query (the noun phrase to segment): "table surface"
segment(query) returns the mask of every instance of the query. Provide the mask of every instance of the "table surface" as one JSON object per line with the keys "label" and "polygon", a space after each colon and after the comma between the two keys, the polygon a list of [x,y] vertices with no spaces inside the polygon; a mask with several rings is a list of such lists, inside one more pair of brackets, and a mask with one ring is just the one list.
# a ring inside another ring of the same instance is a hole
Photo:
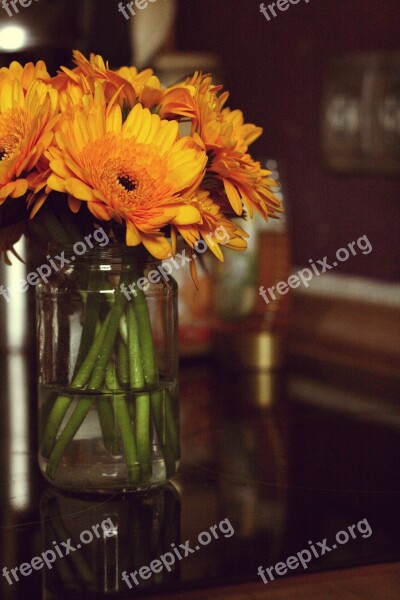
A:
{"label": "table surface", "polygon": [[[49,486],[39,472],[36,459],[35,375],[31,357],[20,353],[3,353],[0,362],[0,381],[3,391],[3,409],[0,424],[0,456],[2,472],[0,491],[2,537],[0,543],[2,577],[0,599],[38,598],[49,599],[131,598],[151,596],[200,599],[237,597],[278,599],[329,598],[398,598],[400,594],[400,508],[400,407],[397,382],[363,373],[291,357],[285,370],[272,373],[224,372],[211,361],[191,362],[181,366],[181,394],[182,466],[173,482],[149,495],[81,496],[62,493]],[[4,573],[57,546],[63,556],[46,568],[8,580]],[[174,564],[148,579],[138,573],[130,588],[122,579],[122,572],[133,573],[174,549],[183,557]],[[63,544],[77,547],[81,533],[108,518],[116,527],[113,535],[96,537],[75,551]],[[274,577],[264,584],[257,572],[260,565]],[[296,559],[302,551],[306,569]],[[291,567],[282,566],[292,556]]]}

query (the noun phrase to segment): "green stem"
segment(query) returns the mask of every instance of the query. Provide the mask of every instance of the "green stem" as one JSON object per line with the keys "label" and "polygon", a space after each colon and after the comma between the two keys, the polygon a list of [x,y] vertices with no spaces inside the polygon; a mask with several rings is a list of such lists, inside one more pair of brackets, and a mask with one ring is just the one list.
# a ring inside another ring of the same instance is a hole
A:
{"label": "green stem", "polygon": [[142,291],[139,296],[133,300],[134,310],[138,327],[138,333],[140,342],[141,354],[142,358],[144,375],[146,383],[154,386],[158,381],[158,374],[151,324],[149,311],[145,296]]}
{"label": "green stem", "polygon": [[100,294],[98,293],[99,287],[102,283],[104,279],[104,273],[94,270],[92,270],[89,277],[87,298],[85,308],[84,321],[82,329],[80,345],[77,360],[75,366],[75,373],[78,371],[84,359],[89,351],[95,337],[96,327],[98,323],[102,299]]}
{"label": "green stem", "polygon": [[[82,389],[87,383],[90,378],[88,389],[92,391],[98,390],[103,383],[107,366],[118,329],[120,319],[126,303],[126,299],[122,293],[115,292],[115,299],[114,304],[101,326],[89,351],[70,387],[74,390]],[[73,439],[76,433],[90,409],[93,400],[85,398],[78,401],[77,405],[66,426],[53,447],[47,468],[48,477],[54,478],[58,465],[66,448]]]}
{"label": "green stem", "polygon": [[[43,448],[42,450],[44,457],[48,457],[53,446],[56,435],[66,412],[70,404],[71,400],[63,395],[57,398],[50,413],[47,423],[43,439]],[[40,233],[40,225],[43,224],[54,240],[63,245],[70,245],[71,239],[67,232],[51,210],[46,206],[41,209],[37,232]]]}
{"label": "green stem", "polygon": [[[110,358],[106,368],[105,381],[107,388],[113,392],[119,389],[119,384],[117,376],[116,377],[115,366]],[[112,434],[112,444],[110,444],[111,452],[113,454],[117,454],[119,451],[119,443],[118,439],[116,418],[115,417],[113,403],[113,394],[112,397],[108,400],[111,414],[110,421],[112,416],[113,427]],[[105,429],[102,428],[103,434],[103,440],[104,436]],[[105,443],[106,449],[107,447]],[[100,418],[100,412],[99,415]],[[107,433],[106,436],[107,439]]]}
{"label": "green stem", "polygon": [[[70,388],[73,390],[82,388],[88,380],[92,371],[94,362],[98,354],[103,343],[108,321],[106,319],[100,328],[97,335],[93,341],[100,308],[100,304],[95,298],[101,295],[97,294],[90,294],[87,303],[85,314],[85,320],[81,336],[81,342],[77,361],[75,367],[75,373]],[[60,427],[63,419],[73,399],[64,395],[60,395],[55,401],[47,421],[43,439],[43,448],[42,452],[44,457],[48,458],[53,447]],[[94,275],[89,284],[89,288],[94,290],[98,280]],[[85,360],[82,359],[86,356]]]}
{"label": "green stem", "polygon": [[[135,427],[138,453],[138,457],[142,473],[144,479],[150,478],[152,473],[151,456],[150,423],[150,401],[149,394],[141,394],[136,397],[135,405],[136,409]],[[141,345],[139,339],[139,328],[134,309],[130,304],[127,309],[128,341],[128,352],[129,364],[130,386],[131,390],[143,388],[145,383],[144,368],[142,364],[143,355]]]}
{"label": "green stem", "polygon": [[[96,389],[100,386],[104,379],[105,371],[112,345],[117,329],[119,323],[115,326],[115,322],[120,308],[116,299],[116,303],[101,326],[97,335],[87,356],[70,386],[71,390],[79,390],[85,385],[93,372],[93,374],[90,380],[89,389]],[[93,400],[84,399],[79,401],[75,409],[61,435],[55,443],[51,453],[47,469],[48,476],[53,478],[60,460],[65,449],[72,440],[88,412]],[[102,367],[104,361],[99,359],[106,355],[104,367]],[[112,336],[114,329],[115,329],[114,338]]]}
{"label": "green stem", "polygon": [[164,458],[167,478],[169,478],[175,474],[176,468],[176,462],[179,457],[179,452],[175,452],[176,443],[167,428],[166,424],[164,398],[165,392],[160,391],[156,391],[151,394],[151,408],[154,425],[155,426],[158,439]]}
{"label": "green stem", "polygon": [[59,244],[63,246],[69,246],[72,241],[70,236],[59,220],[57,218],[52,210],[45,205],[44,205],[38,214],[48,231],[54,240]]}
{"label": "green stem", "polygon": [[70,386],[71,390],[81,390],[88,382],[94,369],[96,360],[101,353],[104,346],[109,324],[112,316],[112,310],[111,310],[101,325],[87,355],[79,369]]}
{"label": "green stem", "polygon": [[136,422],[136,399],[134,395],[135,394],[130,394],[126,396],[128,409],[131,421],[134,423]]}
{"label": "green stem", "polygon": [[[115,291],[114,302],[103,322],[99,327],[101,301],[98,294],[93,294],[93,302],[89,294],[76,372],[70,385],[71,390],[101,391],[104,381],[112,392],[129,382],[130,391],[136,391],[136,398],[132,405],[134,409],[134,431],[127,403],[126,394],[115,394],[111,405],[107,399],[99,398],[97,402],[98,411],[105,447],[112,453],[116,447],[114,420],[118,424],[130,483],[134,484],[150,478],[152,473],[150,424],[152,414],[164,457],[168,478],[175,473],[175,462],[179,454],[179,444],[170,397],[165,401],[164,392],[140,393],[146,385],[158,386],[158,373],[149,312],[145,296],[141,291],[132,301],[124,314],[127,300],[123,294]],[[49,478],[54,479],[60,460],[86,417],[93,403],[93,398],[86,397],[79,399],[73,412],[57,441],[55,439],[71,401],[66,394],[58,397],[49,417],[44,438],[44,448],[50,456],[47,468]],[[118,334],[117,377],[111,356]],[[120,284],[124,282],[130,269],[123,267]],[[93,277],[94,291],[98,291],[99,280]]]}
{"label": "green stem", "polygon": [[151,453],[150,422],[150,401],[149,394],[141,394],[136,397],[135,407],[136,405],[136,412],[135,427],[139,461],[143,477],[145,480],[151,477],[152,472]]}
{"label": "green stem", "polygon": [[128,350],[126,345],[120,335],[118,336],[117,355],[117,370],[118,378],[121,383],[122,387],[127,387],[129,383],[129,365]]}
{"label": "green stem", "polygon": [[119,382],[116,375],[115,370],[115,368],[111,360],[109,360],[106,370],[105,380],[107,388],[110,390],[114,391],[119,389]]}
{"label": "green stem", "polygon": [[127,309],[128,339],[128,352],[129,368],[130,386],[132,390],[143,388],[145,384],[144,366],[142,362],[143,358],[143,354],[142,353],[143,349],[140,343],[139,334],[139,324],[133,306],[130,304]]}
{"label": "green stem", "polygon": [[123,315],[120,322],[119,330],[119,334],[121,338],[124,342],[126,345],[128,342],[127,323],[126,317],[127,316]]}
{"label": "green stem", "polygon": [[48,458],[54,445],[55,440],[63,419],[71,402],[71,398],[60,394],[54,402],[48,418],[46,422],[46,426],[43,438],[43,446],[42,444],[41,452],[44,458]]}
{"label": "green stem", "polygon": [[137,483],[140,479],[140,470],[138,460],[138,456],[136,444],[128,409],[124,395],[114,395],[113,404],[115,418],[119,426],[124,451],[124,455],[128,472],[128,479],[129,483]]}
{"label": "green stem", "polygon": [[116,455],[119,449],[118,444],[118,440],[116,434],[115,420],[112,405],[109,397],[103,397],[99,396],[97,400],[97,407],[102,434],[104,446],[111,454]]}
{"label": "green stem", "polygon": [[97,357],[90,380],[88,387],[89,390],[98,390],[102,385],[104,380],[106,369],[113,347],[118,330],[121,317],[124,311],[125,305],[127,301],[123,294],[115,292],[115,303],[109,314],[109,319],[101,347],[101,351]]}
{"label": "green stem", "polygon": [[47,467],[47,475],[53,480],[60,461],[66,449],[77,432],[87,415],[93,403],[93,398],[84,398],[77,401],[77,405],[74,411],[52,450]]}
{"label": "green stem", "polygon": [[[179,458],[179,446],[178,433],[171,403],[171,397],[165,398],[165,392],[159,391],[151,393],[150,401],[152,410],[153,419],[163,454],[166,468],[167,478],[171,477],[175,473],[176,467],[176,462]],[[142,359],[144,377],[147,384],[156,386],[158,382],[158,372],[149,311],[145,296],[142,291],[138,290],[138,294],[133,300],[134,311],[135,315]],[[148,410],[143,400],[140,407],[143,411]],[[131,331],[128,324],[128,332]]]}

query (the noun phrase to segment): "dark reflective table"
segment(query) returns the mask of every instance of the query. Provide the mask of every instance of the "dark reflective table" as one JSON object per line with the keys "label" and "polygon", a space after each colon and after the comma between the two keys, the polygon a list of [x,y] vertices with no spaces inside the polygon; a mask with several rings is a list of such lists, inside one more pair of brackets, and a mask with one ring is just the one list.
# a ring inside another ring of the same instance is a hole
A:
{"label": "dark reflective table", "polygon": [[[40,474],[36,461],[36,411],[35,376],[31,358],[20,353],[3,352],[0,365],[0,381],[3,394],[0,443],[1,471],[1,562],[0,599],[130,598],[215,585],[254,581],[263,584],[257,569],[276,567],[275,578],[360,565],[400,560],[400,408],[397,382],[291,358],[285,371],[273,373],[225,373],[211,362],[183,364],[181,372],[182,467],[172,483],[147,495],[83,496],[67,494],[50,487]],[[277,564],[306,550],[302,555],[305,564],[285,571]],[[136,581],[128,574],[136,572]]]}

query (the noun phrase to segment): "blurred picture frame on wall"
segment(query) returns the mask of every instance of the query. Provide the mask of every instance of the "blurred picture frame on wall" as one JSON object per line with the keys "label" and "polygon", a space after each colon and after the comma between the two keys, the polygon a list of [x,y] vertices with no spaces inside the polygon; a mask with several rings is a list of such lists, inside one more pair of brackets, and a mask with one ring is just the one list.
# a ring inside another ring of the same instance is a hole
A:
{"label": "blurred picture frame on wall", "polygon": [[363,174],[395,176],[400,174],[400,53],[363,53],[358,54],[341,55],[334,58],[329,66],[323,89],[321,108],[321,150],[325,167],[334,172],[352,174]]}

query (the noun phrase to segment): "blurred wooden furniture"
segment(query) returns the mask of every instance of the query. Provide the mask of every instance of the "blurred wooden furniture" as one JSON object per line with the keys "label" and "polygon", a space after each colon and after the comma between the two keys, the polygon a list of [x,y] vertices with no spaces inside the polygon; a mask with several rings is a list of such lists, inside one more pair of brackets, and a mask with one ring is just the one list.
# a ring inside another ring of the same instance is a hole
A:
{"label": "blurred wooden furniture", "polygon": [[398,600],[400,592],[400,563],[379,565],[312,575],[282,579],[271,584],[254,583],[196,591],[152,597],[156,600],[188,599],[193,600],[312,600],[329,600]]}
{"label": "blurred wooden furniture", "polygon": [[330,296],[307,294],[295,294],[291,309],[291,349],[294,354],[302,355],[340,365],[344,365],[359,369],[364,369],[375,374],[390,377],[400,377],[400,307],[363,302]]}

